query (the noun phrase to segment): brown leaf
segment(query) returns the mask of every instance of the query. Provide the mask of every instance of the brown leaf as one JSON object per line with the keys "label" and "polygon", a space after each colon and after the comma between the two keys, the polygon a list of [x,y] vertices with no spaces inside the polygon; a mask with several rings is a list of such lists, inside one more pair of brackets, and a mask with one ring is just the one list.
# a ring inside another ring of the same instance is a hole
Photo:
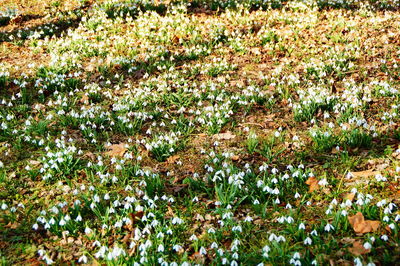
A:
{"label": "brown leaf", "polygon": [[172,164],[176,162],[180,157],[179,155],[174,155],[167,158],[167,163]]}
{"label": "brown leaf", "polygon": [[187,187],[188,187],[188,184],[178,184],[180,185],[175,185],[172,187],[172,191],[176,193],[177,193]]}
{"label": "brown leaf", "polygon": [[236,136],[229,131],[228,131],[224,133],[216,134],[215,133],[214,138],[218,140],[227,140],[234,139]]}
{"label": "brown leaf", "polygon": [[144,213],[143,211],[139,211],[135,213],[130,213],[130,216],[132,220],[131,228],[133,228],[133,226],[137,220],[139,220],[143,217]]}
{"label": "brown leaf", "polygon": [[385,229],[390,235],[392,233],[392,229],[387,225],[386,227],[385,225]]}
{"label": "brown leaf", "polygon": [[36,166],[40,164],[42,162],[34,160],[30,160],[29,163],[34,166]]}
{"label": "brown leaf", "polygon": [[206,214],[205,217],[206,220],[209,221],[213,220],[212,216],[210,214]]}
{"label": "brown leaf", "polygon": [[190,256],[190,258],[191,260],[197,262],[195,263],[204,264],[205,262],[205,257],[198,252],[196,252]]}
{"label": "brown leaf", "polygon": [[344,199],[347,200],[353,201],[354,197],[355,197],[355,193],[347,193],[344,195]]}
{"label": "brown leaf", "polygon": [[356,212],[358,213],[353,216],[349,216],[348,219],[354,230],[357,234],[362,234],[371,232],[375,232],[378,228],[381,222],[377,221],[369,220],[365,220],[363,214],[360,212]]}
{"label": "brown leaf", "polygon": [[89,103],[89,99],[88,95],[84,94],[79,101],[80,103],[84,104],[88,104]]}
{"label": "brown leaf", "polygon": [[8,224],[3,227],[7,228],[14,229],[18,228],[20,224],[16,222],[12,223],[13,222],[9,222]]}
{"label": "brown leaf", "polygon": [[365,171],[354,172],[350,172],[353,178],[365,178],[377,175],[378,174],[380,174],[380,171],[365,170]]}
{"label": "brown leaf", "polygon": [[305,183],[308,185],[309,185],[309,192],[312,192],[319,189],[318,179],[317,181],[316,177],[312,176],[307,179]]}
{"label": "brown leaf", "polygon": [[122,144],[114,144],[106,148],[109,150],[109,151],[105,153],[107,155],[111,157],[122,157],[126,151],[127,149],[124,143],[120,143]]}
{"label": "brown leaf", "polygon": [[171,207],[169,206],[167,206],[168,211],[165,213],[167,215],[164,217],[174,217],[175,215]]}
{"label": "brown leaf", "polygon": [[84,154],[83,157],[93,160],[93,161],[97,159],[96,158],[95,156],[92,152],[88,152]]}
{"label": "brown leaf", "polygon": [[230,158],[234,161],[238,161],[240,157],[238,155],[234,155]]}
{"label": "brown leaf", "polygon": [[372,250],[368,249],[365,249],[361,241],[355,241],[354,243],[353,241],[353,246],[348,248],[348,251],[354,255],[357,256],[363,255],[368,253]]}

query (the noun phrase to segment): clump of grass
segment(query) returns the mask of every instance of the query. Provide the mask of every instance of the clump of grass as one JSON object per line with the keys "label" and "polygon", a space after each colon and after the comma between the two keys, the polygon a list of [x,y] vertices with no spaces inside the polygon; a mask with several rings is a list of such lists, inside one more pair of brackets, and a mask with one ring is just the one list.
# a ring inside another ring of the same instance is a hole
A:
{"label": "clump of grass", "polygon": [[248,135],[246,143],[248,152],[251,154],[255,152],[257,147],[259,143],[258,137],[254,131],[250,131],[249,135]]}
{"label": "clump of grass", "polygon": [[318,152],[326,152],[331,151],[333,147],[335,147],[340,144],[339,138],[330,130],[325,131],[317,130],[311,132],[311,137],[313,141],[314,149]]}
{"label": "clump of grass", "polygon": [[179,141],[179,136],[182,134],[179,132],[172,132],[169,134],[162,134],[156,136],[150,141],[146,143],[146,149],[149,150],[156,160],[161,162],[166,160],[166,159],[172,155],[180,148]]}

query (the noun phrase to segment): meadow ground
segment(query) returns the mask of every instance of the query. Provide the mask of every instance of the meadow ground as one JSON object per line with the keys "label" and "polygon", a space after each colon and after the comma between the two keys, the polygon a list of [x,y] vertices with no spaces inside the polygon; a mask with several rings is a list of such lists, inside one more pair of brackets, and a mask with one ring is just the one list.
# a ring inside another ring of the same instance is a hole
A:
{"label": "meadow ground", "polygon": [[129,264],[159,265],[311,265],[394,265],[400,262],[399,232],[400,160],[400,2],[396,0],[345,1],[215,0],[169,1],[127,0],[66,0],[50,1],[28,0],[2,0],[0,8],[0,258],[2,265],[74,264],[111,265]]}

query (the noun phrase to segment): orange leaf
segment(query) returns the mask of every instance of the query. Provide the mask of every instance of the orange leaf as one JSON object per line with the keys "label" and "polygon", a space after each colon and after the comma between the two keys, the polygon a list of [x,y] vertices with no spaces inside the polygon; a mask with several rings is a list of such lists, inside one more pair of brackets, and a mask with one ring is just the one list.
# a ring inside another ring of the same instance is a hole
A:
{"label": "orange leaf", "polygon": [[105,153],[107,155],[111,157],[122,157],[126,151],[127,149],[124,143],[120,143],[122,144],[114,144],[106,148],[109,150],[109,151]]}
{"label": "orange leaf", "polygon": [[348,248],[348,251],[353,254],[353,255],[358,256],[369,253],[372,250],[368,249],[365,249],[361,241],[355,241],[354,243],[353,241],[353,246]]}
{"label": "orange leaf", "polygon": [[241,158],[237,155],[234,155],[230,158],[234,161],[237,161]]}
{"label": "orange leaf", "polygon": [[172,164],[176,162],[180,157],[179,155],[174,155],[167,158],[167,163]]}
{"label": "orange leaf", "polygon": [[318,179],[317,181],[316,177],[312,176],[307,179],[305,183],[308,185],[309,185],[309,192],[313,192],[314,190],[318,190],[319,188]]}
{"label": "orange leaf", "polygon": [[349,222],[352,226],[355,232],[359,234],[362,234],[370,232],[375,232],[378,228],[381,222],[377,221],[369,220],[365,220],[363,214],[360,212],[356,212],[358,213],[353,216],[349,216],[348,218]]}
{"label": "orange leaf", "polygon": [[355,193],[348,193],[344,195],[344,199],[348,200],[353,201],[354,197],[355,197]]}

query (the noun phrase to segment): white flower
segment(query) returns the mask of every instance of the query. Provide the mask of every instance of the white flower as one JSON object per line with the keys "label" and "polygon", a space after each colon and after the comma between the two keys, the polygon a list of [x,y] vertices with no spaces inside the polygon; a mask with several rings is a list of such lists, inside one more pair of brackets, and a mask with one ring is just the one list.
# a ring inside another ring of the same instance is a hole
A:
{"label": "white flower", "polygon": [[363,266],[363,264],[360,258],[355,258],[354,261],[355,266]]}
{"label": "white flower", "polygon": [[319,185],[324,186],[328,185],[328,183],[326,179],[327,178],[324,178],[318,182]]}
{"label": "white flower", "polygon": [[309,237],[308,237],[304,240],[304,244],[307,245],[311,245],[312,243],[312,239]]}
{"label": "white flower", "polygon": [[304,223],[300,223],[298,227],[298,230],[305,230],[305,224]]}
{"label": "white flower", "polygon": [[164,246],[161,244],[160,244],[157,249],[158,252],[164,252]]}
{"label": "white flower", "polygon": [[299,252],[295,252],[293,255],[293,258],[296,259],[300,259],[300,253]]}
{"label": "white flower", "polygon": [[177,252],[179,252],[182,248],[183,247],[177,244],[173,246],[173,250]]}
{"label": "white flower", "polygon": [[78,263],[82,263],[85,264],[88,262],[88,258],[84,255],[83,255],[78,259]]}
{"label": "white flower", "polygon": [[203,247],[201,247],[199,251],[200,254],[202,255],[206,255],[207,253],[206,249]]}
{"label": "white flower", "polygon": [[327,232],[331,232],[329,231],[334,230],[334,228],[331,224],[327,224],[324,228],[324,230]]}
{"label": "white flower", "polygon": [[44,254],[43,260],[45,260],[46,264],[48,264],[49,265],[54,263],[54,261],[49,257],[48,257],[47,253],[45,256]]}
{"label": "white flower", "polygon": [[371,250],[372,246],[369,242],[365,242],[367,243],[363,243],[365,244],[363,245],[365,249],[369,250],[370,248]]}
{"label": "white flower", "polygon": [[92,233],[92,230],[88,227],[86,227],[84,231],[86,235],[87,234],[88,235]]}

